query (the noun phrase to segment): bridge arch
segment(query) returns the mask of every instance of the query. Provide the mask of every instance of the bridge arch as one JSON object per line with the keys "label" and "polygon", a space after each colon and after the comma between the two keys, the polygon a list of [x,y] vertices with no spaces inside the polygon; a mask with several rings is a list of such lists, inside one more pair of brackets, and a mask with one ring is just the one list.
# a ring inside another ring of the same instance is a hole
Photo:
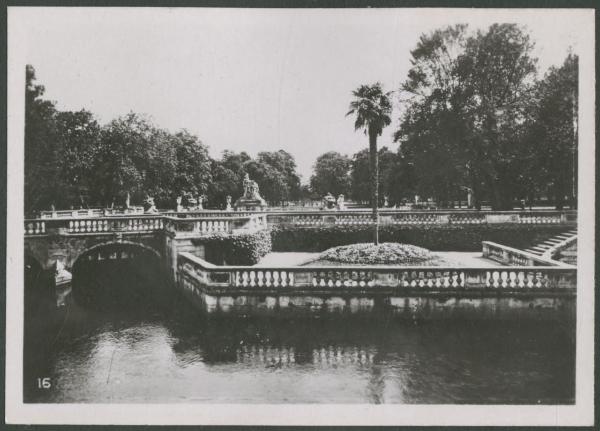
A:
{"label": "bridge arch", "polygon": [[159,260],[162,259],[160,252],[153,248],[143,243],[124,240],[111,240],[92,245],[79,253],[72,262],[71,267],[74,268],[78,261],[84,256],[88,256],[94,252],[112,246],[124,246],[137,247],[145,250],[155,255]]}
{"label": "bridge arch", "polygon": [[73,295],[77,303],[84,305],[114,305],[119,306],[132,301],[140,301],[148,296],[149,290],[156,291],[166,286],[165,270],[160,253],[152,247],[138,242],[128,241],[105,241],[89,247],[79,253],[72,266],[73,277],[72,281]]}

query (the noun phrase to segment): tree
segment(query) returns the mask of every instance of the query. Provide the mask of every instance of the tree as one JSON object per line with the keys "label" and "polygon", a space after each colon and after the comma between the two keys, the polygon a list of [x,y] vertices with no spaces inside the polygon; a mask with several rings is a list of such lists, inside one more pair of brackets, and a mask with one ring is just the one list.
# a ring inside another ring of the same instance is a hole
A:
{"label": "tree", "polygon": [[[353,155],[351,163],[351,190],[350,195],[353,200],[361,202],[370,201],[371,197],[370,171],[369,162],[369,149],[363,149]],[[393,190],[398,188],[399,184],[393,183],[392,177],[398,168],[397,163],[398,156],[384,146],[378,152],[379,169],[378,188],[380,197],[378,205],[383,205],[385,196],[390,197]]]}
{"label": "tree", "polygon": [[215,207],[222,208],[225,204],[226,200],[226,196],[231,196],[233,201],[237,200],[243,193],[242,184],[243,178],[246,173],[244,167],[245,163],[253,159],[245,152],[237,153],[227,150],[223,152],[220,160],[213,160],[211,164],[212,180],[209,186],[208,193],[209,204]]}
{"label": "tree", "polygon": [[331,151],[323,154],[318,157],[313,167],[313,174],[310,179],[310,186],[313,192],[322,197],[328,193],[332,193],[335,196],[342,194],[346,196],[350,195],[350,173],[351,160],[345,155]]}
{"label": "tree", "polygon": [[516,174],[519,170],[519,144],[522,144],[522,125],[525,119],[525,102],[532,91],[536,70],[536,61],[531,54],[533,46],[529,36],[516,24],[494,24],[484,33],[480,31],[467,40],[464,54],[459,58],[458,72],[463,78],[469,93],[468,118],[473,131],[473,139],[467,140],[467,150],[470,160],[489,191],[493,209],[512,209],[513,204]]}
{"label": "tree", "polygon": [[372,216],[375,223],[374,236],[374,244],[379,244],[378,231],[379,227],[378,218],[378,203],[379,199],[378,190],[378,164],[377,141],[378,136],[381,136],[383,129],[391,123],[390,115],[392,110],[390,99],[391,92],[384,93],[380,83],[376,83],[370,86],[366,85],[362,85],[357,89],[353,91],[354,100],[350,104],[350,109],[346,115],[356,115],[355,124],[355,130],[363,129],[369,140],[370,171],[371,175],[372,199],[371,197],[372,209]]}
{"label": "tree", "polygon": [[268,165],[280,173],[285,179],[285,181],[287,192],[283,198],[290,200],[297,200],[300,195],[300,178],[296,171],[297,166],[294,157],[289,153],[283,150],[279,150],[275,152],[259,152],[257,156],[257,161]]}
{"label": "tree", "polygon": [[577,122],[578,100],[578,57],[570,53],[560,67],[551,67],[543,79],[536,86],[528,108],[530,113],[527,124],[528,132],[526,138],[528,152],[527,156],[531,160],[528,173],[535,175],[537,188],[553,198],[556,208],[561,210],[565,203],[565,196],[569,199],[572,207],[576,206],[577,170]]}
{"label": "tree", "polygon": [[467,187],[472,190],[478,208],[483,198],[489,198],[493,209],[510,209],[516,194],[523,186],[523,175],[528,161],[523,159],[525,110],[534,79],[536,61],[531,55],[533,44],[520,27],[513,24],[494,24],[485,32],[479,32],[467,37],[465,25],[446,28],[421,37],[416,49],[411,52],[413,65],[402,88],[402,94],[409,95],[395,139],[400,142],[402,156],[413,165],[419,193],[435,196],[439,202],[450,201]]}
{"label": "tree", "polygon": [[422,35],[417,46],[411,53],[413,66],[401,88],[401,95],[406,97],[400,127],[395,134],[395,141],[400,142],[399,155],[403,163],[404,172],[411,178],[414,192],[422,196],[433,197],[438,203],[450,201],[466,186],[472,182],[469,176],[469,165],[464,145],[471,137],[465,112],[468,106],[469,93],[458,67],[460,59],[464,53],[466,42],[466,25],[456,25],[437,30],[428,35]]}
{"label": "tree", "polygon": [[91,112],[82,110],[77,112],[65,111],[56,113],[55,119],[57,138],[60,142],[61,153],[58,162],[59,175],[61,179],[61,183],[64,187],[62,191],[64,198],[63,206],[71,205],[83,207],[90,204],[89,193],[94,181],[94,161],[98,153],[99,139],[101,128]]}
{"label": "tree", "polygon": [[32,65],[26,65],[25,111],[24,151],[25,161],[25,194],[24,199],[26,212],[47,208],[52,205],[61,204],[61,194],[59,176],[58,163],[60,152],[55,120],[56,114],[54,103],[41,98],[45,90],[44,86],[35,84],[36,79],[35,70]]}

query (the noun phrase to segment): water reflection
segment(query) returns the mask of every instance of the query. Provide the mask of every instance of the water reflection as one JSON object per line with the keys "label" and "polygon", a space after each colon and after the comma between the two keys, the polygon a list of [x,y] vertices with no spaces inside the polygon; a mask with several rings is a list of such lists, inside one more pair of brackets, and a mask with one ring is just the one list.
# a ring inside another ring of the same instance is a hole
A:
{"label": "water reflection", "polygon": [[129,310],[91,310],[72,304],[55,326],[41,328],[26,344],[26,357],[36,358],[27,362],[26,380],[47,375],[53,380],[52,390],[39,390],[31,384],[26,385],[26,402],[195,402],[252,403],[572,403],[574,395],[574,328],[554,323],[456,322],[419,323],[380,319],[376,321],[357,317],[289,321],[278,319],[205,319],[177,295],[157,303],[149,301]]}

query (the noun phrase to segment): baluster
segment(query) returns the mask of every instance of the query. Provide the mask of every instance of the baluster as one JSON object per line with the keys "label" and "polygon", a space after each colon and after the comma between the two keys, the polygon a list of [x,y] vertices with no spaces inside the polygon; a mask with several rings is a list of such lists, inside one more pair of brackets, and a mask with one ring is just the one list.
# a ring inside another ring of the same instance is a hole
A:
{"label": "baluster", "polygon": [[278,271],[272,271],[272,283],[273,287],[279,287],[280,285],[280,281],[279,277],[280,275]]}
{"label": "baluster", "polygon": [[261,287],[264,285],[264,275],[263,271],[258,271],[257,274],[257,285]]}
{"label": "baluster", "polygon": [[426,274],[426,278],[425,283],[428,288],[430,288],[434,287],[435,283],[434,285],[433,275],[432,272],[427,272]]}
{"label": "baluster", "polygon": [[319,275],[320,279],[319,284],[320,287],[325,287],[326,285],[326,279],[325,281],[326,276],[325,272],[321,271],[320,270]]}
{"label": "baluster", "polygon": [[249,276],[247,271],[243,271],[242,274],[242,278],[241,283],[243,287],[244,287],[248,286],[249,280],[248,282]]}
{"label": "baluster", "polygon": [[250,285],[251,287],[255,287],[256,285],[256,272],[254,271],[250,271]]}

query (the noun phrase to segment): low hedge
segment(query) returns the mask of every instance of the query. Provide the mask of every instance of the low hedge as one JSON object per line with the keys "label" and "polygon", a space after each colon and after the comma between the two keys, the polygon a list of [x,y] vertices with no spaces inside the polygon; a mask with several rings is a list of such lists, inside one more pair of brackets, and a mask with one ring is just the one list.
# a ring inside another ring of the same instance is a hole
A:
{"label": "low hedge", "polygon": [[219,265],[254,265],[272,249],[271,236],[269,231],[260,231],[253,233],[247,233],[231,235],[229,234],[215,234],[197,241],[205,246],[205,258],[208,262]]}
{"label": "low hedge", "polygon": [[[416,245],[435,251],[481,251],[481,241],[490,241],[517,248],[526,248],[543,241],[555,235],[569,230],[572,226],[557,225],[514,224],[489,224],[462,226],[458,225],[385,225],[380,227],[379,234],[380,242],[397,242]],[[302,226],[274,226],[271,231],[273,251],[282,252],[292,251],[301,252],[320,252],[333,247],[350,244],[372,241],[373,227],[363,225],[351,226],[339,226],[306,227]]]}

